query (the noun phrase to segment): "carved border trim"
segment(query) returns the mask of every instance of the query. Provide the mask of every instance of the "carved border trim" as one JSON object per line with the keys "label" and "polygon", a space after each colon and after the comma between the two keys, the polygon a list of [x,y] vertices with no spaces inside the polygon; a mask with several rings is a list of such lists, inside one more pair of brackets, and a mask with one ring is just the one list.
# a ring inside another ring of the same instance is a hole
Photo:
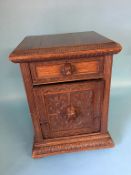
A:
{"label": "carved border trim", "polygon": [[36,145],[35,147],[35,143],[33,149],[32,157],[37,158],[46,156],[50,155],[63,153],[66,152],[72,152],[86,150],[90,150],[102,148],[106,148],[113,147],[114,145],[112,140],[110,136],[108,135],[110,134],[105,134],[105,136],[103,138],[99,136],[96,136],[92,141],[92,139],[84,141],[81,141],[69,143],[65,143],[53,145],[48,145],[48,146],[44,144]]}
{"label": "carved border trim", "polygon": [[45,60],[51,59],[53,56],[53,61],[55,57],[57,59],[61,57],[67,58],[66,57],[66,56],[68,57],[81,55],[85,54],[87,56],[95,56],[107,54],[112,54],[117,53],[123,48],[119,45],[121,44],[111,42],[111,43],[98,44],[94,45],[88,45],[78,46],[70,47],[52,48],[42,48],[26,50],[15,50],[15,51],[11,53],[9,57],[11,61],[15,62],[19,62],[32,61],[30,60],[36,61],[41,60],[45,58],[47,59]]}

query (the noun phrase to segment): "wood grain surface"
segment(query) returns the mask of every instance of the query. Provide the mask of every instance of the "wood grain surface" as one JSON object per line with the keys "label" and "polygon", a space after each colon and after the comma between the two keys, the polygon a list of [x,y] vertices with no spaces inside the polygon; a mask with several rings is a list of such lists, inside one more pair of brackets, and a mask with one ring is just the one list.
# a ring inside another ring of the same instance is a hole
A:
{"label": "wood grain surface", "polygon": [[104,57],[95,58],[91,58],[87,60],[88,59],[84,58],[78,61],[79,60],[66,61],[68,60],[58,61],[43,62],[36,62],[30,63],[30,68],[33,81],[33,84],[37,85],[38,84],[45,84],[49,83],[62,82],[78,80],[82,80],[93,79],[102,78],[104,74],[103,61],[104,63]]}
{"label": "wood grain surface", "polygon": [[83,32],[79,33],[61,34],[54,35],[34,36],[26,37],[21,43],[10,55],[10,60],[16,63],[20,63],[21,70],[25,87],[34,129],[34,141],[32,153],[32,158],[39,158],[45,156],[69,152],[113,147],[114,145],[111,137],[108,132],[108,112],[109,108],[110,86],[112,69],[113,55],[121,50],[121,45],[113,41],[94,32]]}

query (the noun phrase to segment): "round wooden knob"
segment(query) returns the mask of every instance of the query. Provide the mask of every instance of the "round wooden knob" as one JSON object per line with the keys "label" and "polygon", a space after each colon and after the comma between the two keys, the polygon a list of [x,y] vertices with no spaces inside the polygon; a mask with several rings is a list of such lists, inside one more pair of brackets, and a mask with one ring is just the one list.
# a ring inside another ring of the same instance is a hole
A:
{"label": "round wooden knob", "polygon": [[63,68],[62,71],[63,75],[71,75],[72,73],[72,65],[70,63],[66,63]]}

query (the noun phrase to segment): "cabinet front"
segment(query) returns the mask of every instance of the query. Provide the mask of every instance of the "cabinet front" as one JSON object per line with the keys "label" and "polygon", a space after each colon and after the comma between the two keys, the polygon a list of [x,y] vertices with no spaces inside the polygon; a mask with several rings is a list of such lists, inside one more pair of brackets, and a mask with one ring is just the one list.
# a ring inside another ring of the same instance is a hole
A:
{"label": "cabinet front", "polygon": [[41,128],[42,129],[43,137],[48,139],[49,138],[54,138],[70,136],[99,132],[100,131],[101,123],[101,115],[103,95],[104,82],[101,80],[98,80],[94,81],[88,81],[72,83],[68,83],[64,84],[64,83],[56,85],[45,85],[37,87],[37,85],[34,89],[35,99],[37,107],[39,112]]}

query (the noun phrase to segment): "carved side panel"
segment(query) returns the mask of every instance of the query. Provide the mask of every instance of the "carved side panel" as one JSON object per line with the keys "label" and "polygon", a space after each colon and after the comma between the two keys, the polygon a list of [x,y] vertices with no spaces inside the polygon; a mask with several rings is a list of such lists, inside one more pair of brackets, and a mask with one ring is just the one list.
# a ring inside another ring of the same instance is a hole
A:
{"label": "carved side panel", "polygon": [[36,88],[36,95],[38,101],[39,99],[39,108],[41,120],[41,125],[43,132],[44,137],[47,138],[51,138],[67,136],[82,134],[89,133],[99,132],[100,131],[101,113],[101,106],[103,87],[103,81],[93,81],[95,82],[73,83],[60,85],[42,86],[38,88]]}

